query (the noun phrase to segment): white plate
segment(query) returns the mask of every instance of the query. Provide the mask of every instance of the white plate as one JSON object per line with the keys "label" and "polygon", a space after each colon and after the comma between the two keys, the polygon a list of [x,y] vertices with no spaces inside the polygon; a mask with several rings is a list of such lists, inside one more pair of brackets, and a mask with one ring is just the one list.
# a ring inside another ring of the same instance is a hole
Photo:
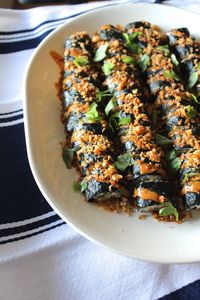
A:
{"label": "white plate", "polygon": [[191,220],[180,225],[169,223],[162,223],[155,220],[150,217],[143,221],[139,221],[137,212],[132,217],[106,212],[91,204],[86,203],[81,196],[73,192],[72,185],[77,176],[74,170],[67,170],[61,156],[61,148],[60,144],[64,139],[64,128],[60,121],[60,106],[56,94],[55,84],[59,76],[59,70],[55,63],[50,56],[49,51],[54,50],[63,55],[63,45],[65,37],[76,31],[86,30],[90,35],[103,24],[125,24],[133,21],[146,20],[158,25],[165,31],[176,27],[187,27],[197,37],[200,25],[200,17],[192,13],[182,10],[162,5],[142,4],[128,4],[99,9],[80,16],[51,33],[40,45],[33,56],[26,75],[24,105],[26,140],[29,160],[34,177],[41,191],[49,203],[64,220],[87,238],[97,243],[108,247],[122,254],[135,258],[164,263],[179,263],[200,261],[200,217],[196,216]]}

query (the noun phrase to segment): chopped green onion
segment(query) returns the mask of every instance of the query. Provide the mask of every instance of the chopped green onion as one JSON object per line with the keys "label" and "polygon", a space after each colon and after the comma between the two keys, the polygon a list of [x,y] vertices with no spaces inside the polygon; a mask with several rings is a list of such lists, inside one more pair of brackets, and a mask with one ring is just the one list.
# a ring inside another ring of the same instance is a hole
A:
{"label": "chopped green onion", "polygon": [[133,64],[134,62],[133,58],[130,56],[124,56],[123,58],[122,56],[122,61],[127,64]]}
{"label": "chopped green onion", "polygon": [[119,155],[116,162],[115,163],[115,167],[121,171],[123,172],[128,166],[132,166],[134,164],[134,160],[133,159],[129,153],[124,153],[126,154]]}
{"label": "chopped green onion", "polygon": [[150,64],[150,59],[148,54],[144,54],[144,55],[140,57],[137,61],[137,63],[139,66],[142,72],[144,72]]}
{"label": "chopped green onion", "polygon": [[172,63],[176,66],[180,65],[179,64],[179,62],[176,57],[175,54],[172,54],[171,57]]}
{"label": "chopped green onion", "polygon": [[174,215],[176,219],[177,222],[179,219],[179,214],[176,208],[169,202],[164,202],[164,207],[159,210],[159,215],[161,216],[165,216]]}
{"label": "chopped green onion", "polygon": [[73,63],[77,66],[83,66],[89,64],[88,58],[83,56],[78,56],[80,57],[76,57],[73,62],[75,62]]}
{"label": "chopped green onion", "polygon": [[106,45],[101,45],[97,50],[95,54],[94,61],[97,62],[102,61],[106,56],[106,52],[108,48],[108,44],[104,44]]}
{"label": "chopped green onion", "polygon": [[164,136],[161,135],[157,133],[155,137],[155,140],[157,144],[161,146],[164,145],[168,145],[174,143],[172,142],[174,141],[170,140]]}
{"label": "chopped green onion", "polygon": [[103,64],[102,69],[104,73],[106,76],[111,74],[112,71],[114,67],[114,64],[110,62],[104,62],[104,66]]}
{"label": "chopped green onion", "polygon": [[198,73],[196,72],[194,72],[190,74],[187,85],[188,89],[191,89],[196,83],[198,79]]}

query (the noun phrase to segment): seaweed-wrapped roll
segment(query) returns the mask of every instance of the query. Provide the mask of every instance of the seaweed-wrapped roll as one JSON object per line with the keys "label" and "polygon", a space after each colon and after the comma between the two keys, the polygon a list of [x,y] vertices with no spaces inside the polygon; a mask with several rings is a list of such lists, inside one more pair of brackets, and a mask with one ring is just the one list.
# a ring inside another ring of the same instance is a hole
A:
{"label": "seaweed-wrapped roll", "polygon": [[195,207],[199,207],[199,201],[200,191],[198,187],[199,183],[199,162],[200,140],[199,132],[200,116],[195,107],[192,94],[186,90],[180,79],[176,73],[176,67],[174,65],[172,53],[161,51],[160,47],[155,47],[152,52],[150,58],[150,65],[147,69],[147,81],[151,89],[153,83],[161,82],[154,92],[155,98],[154,107],[159,112],[158,117],[158,124],[157,128],[162,134],[166,136],[168,140],[173,146],[170,157],[170,164],[174,171],[176,171],[179,178],[180,190],[180,194],[182,198],[182,203],[185,209],[190,209]]}
{"label": "seaweed-wrapped roll", "polygon": [[91,40],[86,32],[77,32],[69,37],[65,42],[64,63],[63,86],[63,120],[65,124],[67,141],[64,150],[67,153],[74,153],[74,158],[73,160],[80,173],[80,189],[84,194],[88,201],[100,201],[115,198],[120,198],[125,191],[122,182],[122,177],[114,165],[113,154],[114,151],[109,128],[100,105],[97,101],[97,95],[99,91],[98,74],[93,65],[93,53]]}
{"label": "seaweed-wrapped roll", "polygon": [[[123,27],[115,27],[110,25],[106,25],[92,38],[96,48],[96,53],[100,53],[101,49],[106,49],[103,57],[99,60],[105,77],[104,86],[112,93],[113,97],[107,104],[105,108],[110,123],[117,135],[116,141],[119,146],[119,154],[116,165],[123,175],[128,180],[130,187],[130,194],[135,203],[138,210],[142,211],[158,209],[166,202],[170,200],[170,187],[165,170],[164,161],[164,154],[161,148],[156,144],[155,137],[155,133],[152,127],[151,121],[147,113],[147,108],[146,103],[148,99],[148,94],[140,80],[140,77],[137,69],[133,63],[132,52],[127,45],[129,38]],[[130,48],[135,46],[134,42],[132,42]],[[137,45],[134,50],[137,51]]]}
{"label": "seaweed-wrapped roll", "polygon": [[200,43],[195,40],[190,34],[189,30],[186,28],[179,28],[171,30],[167,33],[171,50],[173,51],[176,56],[179,63],[181,74],[186,84],[186,87],[190,90],[191,88],[198,98],[200,95]]}

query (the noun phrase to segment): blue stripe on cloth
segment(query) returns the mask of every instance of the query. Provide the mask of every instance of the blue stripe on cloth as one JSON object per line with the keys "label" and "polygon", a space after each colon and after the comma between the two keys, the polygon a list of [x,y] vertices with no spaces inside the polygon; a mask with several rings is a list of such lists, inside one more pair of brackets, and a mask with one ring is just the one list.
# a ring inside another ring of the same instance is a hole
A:
{"label": "blue stripe on cloth", "polygon": [[11,235],[17,234],[31,230],[53,223],[58,220],[60,220],[59,216],[58,215],[54,215],[47,218],[45,218],[41,220],[24,225],[19,226],[5,229],[1,229],[0,232],[0,237],[3,237]]}
{"label": "blue stripe on cloth", "polygon": [[[70,19],[78,16],[88,12],[93,12],[91,11],[97,10],[101,8],[112,6],[116,6],[121,4],[120,2],[118,3],[112,3],[104,5],[90,9],[85,10],[75,14],[72,14],[66,17],[62,18],[48,20],[43,22],[39,24],[35,27],[28,29],[21,30],[15,31],[0,31],[0,35],[9,35],[25,33],[34,31],[41,27],[42,26],[46,24],[52,23],[54,22],[63,21],[63,22]],[[135,1],[130,0],[128,1],[123,4],[134,2]]]}
{"label": "blue stripe on cloth", "polygon": [[27,33],[35,31],[39,28],[44,25],[53,23],[61,21],[63,21],[63,22],[69,19],[80,15],[88,11],[83,11],[85,12],[82,12],[74,14],[71,15],[63,18],[48,20],[41,23],[35,27],[28,29],[21,30],[15,31],[3,31],[5,32],[0,31],[0,35],[14,35],[23,33]]}
{"label": "blue stripe on cloth", "polygon": [[0,113],[0,116],[4,116],[5,115],[6,116],[7,114],[9,118],[9,114],[11,114],[21,112],[23,113],[23,109],[19,109],[17,110],[4,113]]}
{"label": "blue stripe on cloth", "polygon": [[49,30],[48,30],[41,35],[37,37],[21,41],[10,42],[6,43],[0,43],[0,54],[5,54],[22,51],[25,50],[36,48],[39,44],[53,29]]}
{"label": "blue stripe on cloth", "polygon": [[200,298],[200,280],[198,280],[185,286],[165,296],[161,298],[158,299],[160,300],[189,300],[187,299],[195,300],[199,300]]}
{"label": "blue stripe on cloth", "polygon": [[0,224],[13,222],[27,219],[44,214],[52,210],[40,192],[33,178],[29,165],[27,157],[24,134],[24,127],[22,123],[18,124],[19,125],[4,127],[0,128],[0,141],[1,139],[0,148],[0,191],[1,195],[0,200]]}
{"label": "blue stripe on cloth", "polygon": [[8,243],[17,241],[32,237],[37,235],[48,231],[56,228],[65,224],[67,223],[63,222],[60,222],[62,223],[57,224],[45,229],[41,230],[40,231],[25,235],[26,236],[22,236],[15,238],[11,238],[7,240],[3,241],[0,241],[0,245]]}
{"label": "blue stripe on cloth", "polygon": [[[6,54],[25,50],[30,49],[36,48],[43,39],[53,30],[58,26],[55,23],[55,27],[50,29],[48,26],[45,30],[44,28],[44,33],[33,38],[27,39],[28,36],[24,37],[23,35],[20,39],[20,41],[15,41],[11,42],[9,38],[8,39],[10,42],[0,42],[0,54]],[[104,7],[115,6],[121,4],[119,3],[112,4],[112,3],[103,6],[81,12],[74,14],[68,16],[64,18],[48,20],[39,24],[35,27],[34,28],[16,31],[4,32],[0,32],[0,36],[18,34],[24,33],[31,32],[31,33],[35,31],[39,28],[45,25],[50,23],[54,23],[60,21],[65,21],[80,15],[90,11],[97,10]],[[165,1],[156,0],[153,2],[160,3]],[[126,2],[127,3],[132,2],[131,0]]]}
{"label": "blue stripe on cloth", "polygon": [[18,115],[11,116],[7,115],[3,117],[5,118],[1,118],[1,114],[0,117],[0,123],[10,122],[18,120],[23,118],[23,114],[20,114]]}
{"label": "blue stripe on cloth", "polygon": [[[5,40],[16,39],[18,34],[20,36],[18,37],[22,39],[25,37],[31,36],[40,28],[47,24],[50,24],[50,26],[44,28],[47,29],[53,26],[56,28],[57,26],[56,22],[60,22],[63,23],[68,20],[76,17],[85,13],[100,9],[105,7],[121,5],[120,1],[119,3],[112,3],[90,9],[88,9],[78,13],[69,15],[69,16],[62,18],[48,20],[43,22],[32,28],[22,30],[14,31],[0,31],[0,40]],[[8,35],[14,35],[14,37],[5,38],[1,38],[1,36],[5,36]],[[129,0],[129,1],[127,0],[124,4],[130,3],[136,1]],[[25,35],[24,37],[24,33],[31,33],[31,35]],[[154,0],[155,3],[158,0]]]}

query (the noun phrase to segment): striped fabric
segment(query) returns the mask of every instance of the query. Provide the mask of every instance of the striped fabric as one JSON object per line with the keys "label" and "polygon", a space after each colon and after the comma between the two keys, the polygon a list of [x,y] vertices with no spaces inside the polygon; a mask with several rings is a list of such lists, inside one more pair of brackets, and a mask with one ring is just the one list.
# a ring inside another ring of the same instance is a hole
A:
{"label": "striped fabric", "polygon": [[[165,266],[137,261],[122,257],[94,245],[72,230],[51,208],[41,194],[33,179],[27,158],[24,135],[22,99],[22,87],[23,77],[29,60],[34,50],[41,41],[56,27],[86,11],[105,5],[112,5],[110,1],[102,1],[83,4],[37,8],[25,11],[14,11],[0,9],[0,150],[0,288],[0,299],[38,299],[95,299],[157,299],[161,297],[165,300],[172,299],[200,299],[199,264],[178,266]],[[165,2],[171,5],[181,5],[196,10],[200,10],[200,4],[196,1],[147,1],[151,2]],[[117,4],[128,1],[113,1]]]}
{"label": "striped fabric", "polygon": [[[24,136],[22,98],[22,84],[23,78],[27,64],[34,50],[43,39],[53,30],[58,26],[85,12],[94,8],[112,4],[109,2],[100,2],[74,6],[65,6],[63,10],[59,5],[53,12],[52,7],[38,8],[26,12],[26,19],[22,11],[14,11],[2,10],[0,21],[0,66],[3,71],[0,75],[0,140],[4,142],[0,142],[0,180],[1,184],[0,217],[0,245],[12,242],[46,232],[59,226],[65,225],[64,223],[53,211],[41,194],[32,177],[27,158]],[[14,82],[8,88],[8,83],[10,79]],[[116,1],[115,4],[120,3],[123,1]],[[43,11],[45,11],[45,19],[44,16]]]}

